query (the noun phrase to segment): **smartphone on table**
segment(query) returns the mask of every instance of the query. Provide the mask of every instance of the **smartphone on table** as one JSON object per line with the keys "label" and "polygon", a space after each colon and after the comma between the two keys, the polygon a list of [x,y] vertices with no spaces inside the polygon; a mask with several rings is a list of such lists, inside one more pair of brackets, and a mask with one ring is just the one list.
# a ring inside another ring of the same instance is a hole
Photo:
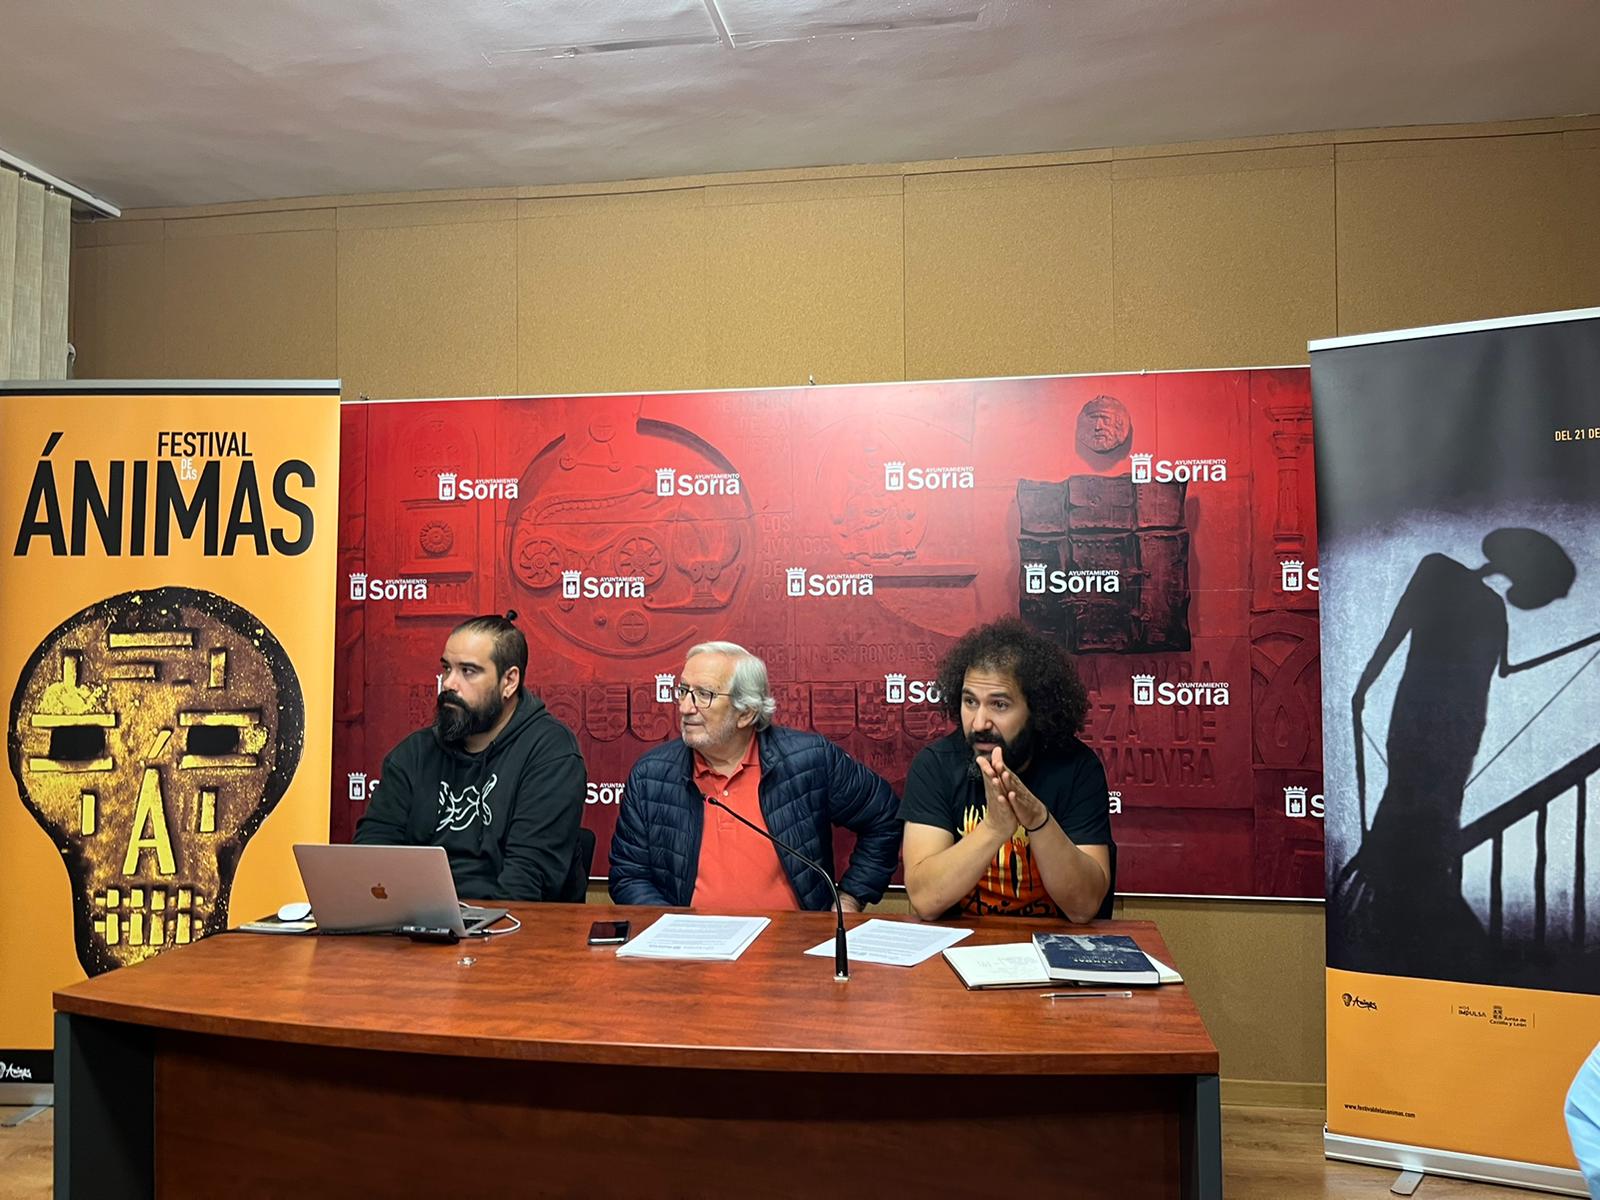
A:
{"label": "smartphone on table", "polygon": [[619,921],[596,921],[591,924],[587,940],[589,945],[615,945],[624,943],[628,940],[630,929],[630,922],[626,920]]}

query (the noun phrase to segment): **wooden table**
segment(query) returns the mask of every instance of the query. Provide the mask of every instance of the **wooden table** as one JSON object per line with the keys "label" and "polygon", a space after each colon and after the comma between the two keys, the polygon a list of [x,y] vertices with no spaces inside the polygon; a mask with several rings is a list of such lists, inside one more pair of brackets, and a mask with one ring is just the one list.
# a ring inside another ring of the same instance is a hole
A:
{"label": "wooden table", "polygon": [[[1148,988],[1129,999],[1041,1000],[1039,990],[967,992],[940,957],[910,969],[856,963],[850,982],[834,982],[832,959],[800,954],[831,935],[832,915],[781,913],[736,963],[626,961],[584,943],[591,920],[628,917],[637,933],[661,910],[574,905],[519,905],[520,933],[451,946],[380,937],[220,936],[56,992],[57,1196],[360,1195],[722,1196],[915,1195],[1221,1196],[1218,1054],[1185,987]],[[1037,922],[986,919],[967,944],[1026,940]],[[1095,929],[1130,934],[1154,955],[1172,961],[1153,924],[1121,921]]]}

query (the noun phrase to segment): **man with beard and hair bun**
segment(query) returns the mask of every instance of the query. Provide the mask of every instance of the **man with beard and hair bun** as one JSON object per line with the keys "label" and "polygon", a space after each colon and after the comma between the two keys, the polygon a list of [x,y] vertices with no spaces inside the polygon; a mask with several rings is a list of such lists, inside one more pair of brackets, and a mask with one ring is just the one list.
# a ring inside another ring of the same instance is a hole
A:
{"label": "man with beard and hair bun", "polygon": [[1012,617],[972,630],[951,649],[937,672],[942,702],[958,729],[919,752],[911,765],[899,814],[905,823],[903,849],[907,895],[914,910],[925,919],[962,915],[1048,916],[1083,922],[1110,915],[1114,863],[1106,776],[1098,757],[1076,737],[1089,707],[1086,689],[1058,646]]}
{"label": "man with beard and hair bun", "polygon": [[522,686],[529,652],[524,634],[514,625],[515,611],[468,619],[453,629],[443,651],[434,725],[409,735],[386,758],[370,804],[354,831],[356,844],[443,846],[447,852],[458,895],[466,898],[500,900],[557,900],[573,866],[587,783],[584,763],[575,735]]}

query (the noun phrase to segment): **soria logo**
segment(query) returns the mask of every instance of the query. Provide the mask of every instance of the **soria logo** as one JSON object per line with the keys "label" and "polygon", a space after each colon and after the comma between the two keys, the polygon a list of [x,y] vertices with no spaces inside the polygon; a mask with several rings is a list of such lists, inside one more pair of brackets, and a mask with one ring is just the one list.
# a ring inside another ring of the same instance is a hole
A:
{"label": "soria logo", "polygon": [[656,469],[656,495],[660,497],[675,496],[738,495],[741,491],[740,476],[736,473],[683,473],[669,467]]}
{"label": "soria logo", "polygon": [[1284,788],[1285,810],[1286,816],[1293,818],[1303,818],[1310,816],[1319,819],[1325,819],[1325,799],[1322,794],[1308,795],[1309,788],[1301,786],[1287,786]]}
{"label": "soria logo", "polygon": [[920,703],[940,703],[942,695],[936,681],[920,680],[908,682],[905,674],[890,673],[885,675],[885,702],[891,704]]}
{"label": "soria logo", "polygon": [[594,598],[643,598],[645,594],[645,578],[641,576],[592,576],[576,570],[562,571],[561,594],[563,599]]}
{"label": "soria logo", "polygon": [[674,702],[675,676],[671,674],[657,674],[654,678],[656,702],[669,703]]}
{"label": "soria logo", "polygon": [[1157,705],[1162,706],[1208,704],[1220,707],[1229,705],[1229,686],[1227,682],[1208,681],[1164,682],[1156,684],[1154,674],[1134,674],[1132,678],[1132,693],[1133,703],[1140,706]]}
{"label": "soria logo", "polygon": [[613,805],[620,804],[624,787],[623,783],[598,783],[592,781],[587,783],[585,804]]}
{"label": "soria logo", "polygon": [[1228,479],[1226,459],[1154,460],[1151,453],[1135,453],[1130,456],[1132,483],[1169,482],[1224,482]]}
{"label": "soria logo", "polygon": [[1030,595],[1053,594],[1120,593],[1120,572],[1114,569],[1076,569],[1072,570],[1052,569],[1043,563],[1023,562],[1023,592]]}
{"label": "soria logo", "polygon": [[368,576],[364,571],[349,574],[349,598],[353,601],[412,600],[427,600],[427,580],[419,578],[386,579]]}
{"label": "soria logo", "polygon": [[445,502],[519,498],[518,482],[516,478],[505,477],[486,479],[460,478],[456,472],[440,471],[438,475],[438,500]]}
{"label": "soria logo", "polygon": [[1281,560],[1280,567],[1280,577],[1281,589],[1285,592],[1299,592],[1304,590],[1319,591],[1320,580],[1318,567],[1313,566],[1308,569],[1302,560]]}
{"label": "soria logo", "polygon": [[848,573],[833,573],[827,574],[811,572],[802,567],[788,567],[786,571],[786,593],[789,597],[818,596],[869,596],[874,594],[874,577],[870,574]]}
{"label": "soria logo", "polygon": [[958,490],[972,490],[975,486],[973,468],[969,466],[925,467],[908,467],[904,461],[892,461],[884,463],[885,491]]}

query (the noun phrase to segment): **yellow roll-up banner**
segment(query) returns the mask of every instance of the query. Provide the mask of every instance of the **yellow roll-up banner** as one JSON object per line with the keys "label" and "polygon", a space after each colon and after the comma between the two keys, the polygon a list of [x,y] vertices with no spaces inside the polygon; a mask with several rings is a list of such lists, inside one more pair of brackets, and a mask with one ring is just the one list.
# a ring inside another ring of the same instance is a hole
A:
{"label": "yellow roll-up banner", "polygon": [[0,994],[0,1083],[49,1082],[53,989],[191,943],[302,895],[291,845],[327,839],[339,447],[338,385],[334,383],[7,385],[0,393],[0,697],[6,706],[8,767],[0,784],[0,928],[5,984]]}

